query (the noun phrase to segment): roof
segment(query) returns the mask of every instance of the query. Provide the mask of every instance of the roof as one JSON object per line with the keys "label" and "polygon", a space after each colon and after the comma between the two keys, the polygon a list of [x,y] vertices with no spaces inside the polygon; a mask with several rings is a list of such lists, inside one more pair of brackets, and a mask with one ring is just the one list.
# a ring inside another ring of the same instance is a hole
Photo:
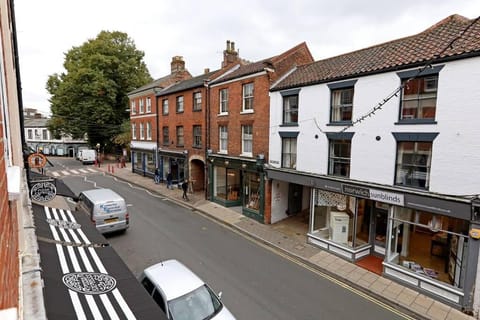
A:
{"label": "roof", "polygon": [[157,92],[157,96],[160,96],[169,94],[195,88],[202,86],[203,88],[205,80],[209,80],[212,75],[218,71],[217,69],[217,71],[213,71],[208,73],[205,73],[199,76],[194,77],[186,80],[184,80],[166,88],[158,93]]}
{"label": "roof", "polygon": [[310,56],[311,58],[311,55],[304,41],[294,47],[276,56],[275,56],[255,62],[243,65],[240,65],[237,69],[232,72],[228,73],[224,76],[212,82],[212,84],[224,82],[230,80],[264,71],[265,68],[275,68],[275,65],[281,61],[287,56],[300,49],[304,49],[305,48]]}
{"label": "roof", "polygon": [[50,119],[46,118],[35,118],[31,119],[25,119],[24,122],[24,127],[42,127],[46,128],[47,126],[47,121]]}
{"label": "roof", "polygon": [[436,63],[471,56],[480,56],[480,22],[479,18],[471,20],[456,14],[444,19],[421,33],[330,58],[299,66],[290,74],[272,88],[273,91],[278,90],[326,82],[359,76],[419,66],[429,63]]}
{"label": "roof", "polygon": [[189,78],[191,77],[190,73],[186,70],[184,71],[170,74],[155,80],[154,81],[140,87],[128,93],[128,95],[132,95],[138,93],[151,89],[156,88],[163,88],[167,87],[172,84],[185,78]]}
{"label": "roof", "polygon": [[114,201],[119,201],[117,200],[125,201],[122,197],[112,190],[111,189],[99,188],[100,189],[95,189],[83,191],[82,193],[84,194],[95,203],[99,200]]}
{"label": "roof", "polygon": [[205,283],[189,269],[179,261],[172,259],[151,266],[145,269],[144,273],[157,287],[161,288],[167,299],[169,301],[188,293],[198,288]]}

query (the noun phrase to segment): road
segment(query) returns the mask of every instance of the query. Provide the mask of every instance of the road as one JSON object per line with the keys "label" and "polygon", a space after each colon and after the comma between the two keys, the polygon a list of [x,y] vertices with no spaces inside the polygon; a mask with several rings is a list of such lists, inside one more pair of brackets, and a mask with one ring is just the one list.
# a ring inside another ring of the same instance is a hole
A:
{"label": "road", "polygon": [[[174,258],[183,262],[208,283],[216,291],[223,291],[222,300],[238,319],[286,320],[297,319],[403,319],[402,315],[344,287],[325,278],[319,273],[302,265],[266,246],[249,239],[225,226],[220,225],[197,212],[123,182],[115,181],[112,177],[95,174],[81,176],[67,176],[62,179],[77,195],[81,190],[92,189],[94,184],[98,187],[107,187],[116,191],[126,199],[131,219],[131,227],[125,234],[111,235],[107,239],[136,276],[147,266],[166,259]],[[71,160],[60,160],[66,168],[83,167],[79,163]]]}

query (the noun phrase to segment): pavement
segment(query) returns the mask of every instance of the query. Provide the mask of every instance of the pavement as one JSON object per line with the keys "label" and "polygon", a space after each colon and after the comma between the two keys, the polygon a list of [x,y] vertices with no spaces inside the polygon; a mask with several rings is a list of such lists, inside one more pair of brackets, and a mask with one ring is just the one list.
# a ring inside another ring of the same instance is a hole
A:
{"label": "pavement", "polygon": [[[294,259],[299,263],[316,270],[332,281],[341,282],[351,290],[373,297],[391,309],[395,309],[407,314],[413,319],[458,320],[476,319],[452,307],[382,276],[367,270],[328,252],[309,244],[306,236],[308,225],[297,218],[289,218],[270,225],[260,223],[243,215],[234,209],[225,207],[205,199],[204,193],[189,193],[189,201],[182,200],[182,192],[181,188],[167,189],[165,183],[155,184],[152,178],[133,173],[128,162],[126,168],[118,168],[116,163],[103,163],[99,169],[106,174],[149,190],[162,195],[178,203],[240,232],[244,235],[271,247]],[[62,197],[57,197],[49,203],[43,204],[54,207],[62,205]]]}

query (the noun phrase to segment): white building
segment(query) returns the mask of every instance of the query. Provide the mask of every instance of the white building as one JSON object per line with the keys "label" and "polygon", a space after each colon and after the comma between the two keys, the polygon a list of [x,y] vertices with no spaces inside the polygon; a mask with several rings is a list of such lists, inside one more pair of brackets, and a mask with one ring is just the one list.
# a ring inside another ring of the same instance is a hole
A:
{"label": "white building", "polygon": [[305,210],[309,210],[308,242],[354,262],[369,256],[375,256],[383,267],[383,275],[463,310],[478,310],[479,295],[473,288],[478,287],[477,272],[479,244],[471,230],[480,229],[479,199],[480,183],[477,174],[480,170],[480,127],[475,120],[479,115],[480,97],[480,21],[453,15],[419,34],[298,67],[271,88],[269,165],[266,173],[272,181],[272,223]]}

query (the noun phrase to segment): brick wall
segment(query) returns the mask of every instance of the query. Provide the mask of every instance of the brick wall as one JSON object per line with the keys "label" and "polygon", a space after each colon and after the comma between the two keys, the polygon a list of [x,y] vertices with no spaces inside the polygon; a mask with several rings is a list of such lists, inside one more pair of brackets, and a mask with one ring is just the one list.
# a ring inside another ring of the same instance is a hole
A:
{"label": "brick wall", "polygon": [[[18,307],[19,293],[18,287],[19,285],[19,268],[18,251],[19,247],[18,238],[18,224],[15,206],[10,208],[8,199],[7,182],[5,162],[4,153],[0,153],[0,245],[0,309]],[[0,151],[4,148],[3,136],[0,142]]]}

